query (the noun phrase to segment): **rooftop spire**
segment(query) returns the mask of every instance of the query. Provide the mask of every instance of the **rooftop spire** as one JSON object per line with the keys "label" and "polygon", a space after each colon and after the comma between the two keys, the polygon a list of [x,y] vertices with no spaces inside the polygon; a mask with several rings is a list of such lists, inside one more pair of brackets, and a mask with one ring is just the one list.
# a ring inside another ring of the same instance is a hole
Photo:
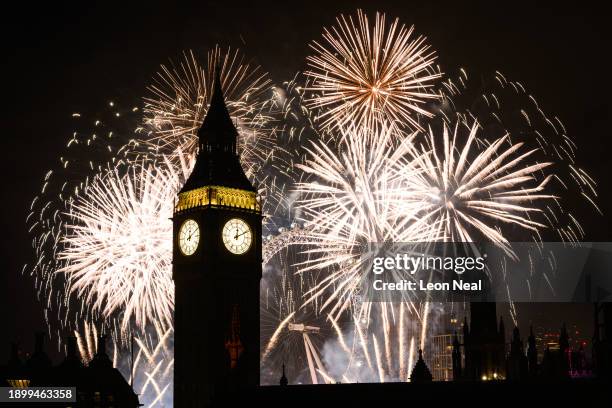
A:
{"label": "rooftop spire", "polygon": [[288,380],[285,373],[285,365],[283,362],[282,367],[282,375],[279,382],[280,386],[287,386],[288,384]]}
{"label": "rooftop spire", "polygon": [[418,351],[419,356],[410,376],[410,382],[416,383],[431,382],[433,377],[423,358],[422,351],[420,348]]}

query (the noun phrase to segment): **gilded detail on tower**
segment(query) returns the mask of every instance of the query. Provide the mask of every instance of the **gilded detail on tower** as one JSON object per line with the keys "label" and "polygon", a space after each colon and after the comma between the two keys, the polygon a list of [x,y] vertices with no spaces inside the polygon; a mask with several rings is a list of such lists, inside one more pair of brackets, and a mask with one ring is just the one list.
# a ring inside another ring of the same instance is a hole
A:
{"label": "gilded detail on tower", "polygon": [[175,212],[179,212],[185,210],[196,207],[209,206],[238,208],[256,211],[260,212],[260,206],[257,200],[256,193],[249,191],[219,186],[207,186],[184,192],[179,194],[178,202],[175,207]]}

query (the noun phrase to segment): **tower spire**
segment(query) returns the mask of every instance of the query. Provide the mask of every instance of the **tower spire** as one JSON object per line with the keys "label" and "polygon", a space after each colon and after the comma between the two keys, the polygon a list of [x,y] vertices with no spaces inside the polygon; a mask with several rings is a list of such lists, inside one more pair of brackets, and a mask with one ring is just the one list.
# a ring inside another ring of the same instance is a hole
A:
{"label": "tower spire", "polygon": [[218,63],[215,68],[212,93],[208,110],[202,125],[198,132],[200,151],[231,153],[236,154],[236,145],[237,131],[234,125],[226,105],[222,88],[221,73],[221,68]]}
{"label": "tower spire", "polygon": [[214,69],[212,94],[206,115],[200,128],[197,133],[199,146],[199,150],[194,170],[180,192],[185,192],[206,186],[222,186],[254,192],[255,190],[243,171],[237,152],[237,142],[238,132],[232,120],[224,98],[221,76],[221,67],[218,63]]}

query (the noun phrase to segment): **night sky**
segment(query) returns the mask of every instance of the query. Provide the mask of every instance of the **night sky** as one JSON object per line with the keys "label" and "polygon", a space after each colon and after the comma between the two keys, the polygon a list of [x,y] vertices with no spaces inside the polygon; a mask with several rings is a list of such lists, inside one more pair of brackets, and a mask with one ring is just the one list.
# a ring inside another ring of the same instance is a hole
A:
{"label": "night sky", "polygon": [[[139,105],[146,86],[161,64],[180,57],[181,50],[193,49],[202,55],[215,45],[239,47],[278,82],[292,78],[297,71],[304,70],[309,41],[320,38],[323,26],[331,26],[339,13],[353,13],[358,7],[370,12],[381,10],[407,24],[415,24],[417,33],[427,36],[444,71],[453,73],[463,65],[473,74],[489,74],[497,69],[523,84],[536,95],[544,110],[560,117],[579,146],[578,162],[599,182],[600,204],[605,216],[587,214],[581,219],[591,241],[611,241],[612,197],[610,190],[610,117],[609,14],[596,4],[583,1],[568,7],[542,5],[538,2],[488,2],[487,6],[465,6],[466,2],[396,1],[357,2],[339,1],[315,1],[288,3],[218,1],[178,5],[143,3],[137,6],[106,2],[97,6],[18,3],[14,12],[2,12],[2,88],[1,167],[3,194],[1,220],[3,231],[0,273],[1,300],[0,362],[5,360],[11,340],[20,340],[26,349],[32,348],[33,331],[44,328],[42,306],[37,302],[32,279],[21,275],[22,265],[33,260],[25,222],[30,202],[39,189],[45,172],[55,166],[73,129],[71,114],[75,112],[98,112],[109,99]],[[587,331],[591,322],[590,309],[585,307],[536,309],[521,306],[528,319],[550,319],[556,327],[564,319],[583,320]]]}

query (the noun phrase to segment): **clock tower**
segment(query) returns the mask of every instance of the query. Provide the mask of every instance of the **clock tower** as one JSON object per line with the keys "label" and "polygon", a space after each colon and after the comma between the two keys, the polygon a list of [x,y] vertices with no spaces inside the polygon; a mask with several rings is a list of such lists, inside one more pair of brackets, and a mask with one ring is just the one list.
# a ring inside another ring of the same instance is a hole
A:
{"label": "clock tower", "polygon": [[262,270],[261,213],[255,189],[242,170],[236,147],[237,132],[226,107],[217,67],[213,93],[207,114],[198,132],[199,150],[194,170],[178,194],[173,217],[173,279],[175,283],[174,406],[178,408],[207,406],[217,393],[259,386],[259,289]]}

